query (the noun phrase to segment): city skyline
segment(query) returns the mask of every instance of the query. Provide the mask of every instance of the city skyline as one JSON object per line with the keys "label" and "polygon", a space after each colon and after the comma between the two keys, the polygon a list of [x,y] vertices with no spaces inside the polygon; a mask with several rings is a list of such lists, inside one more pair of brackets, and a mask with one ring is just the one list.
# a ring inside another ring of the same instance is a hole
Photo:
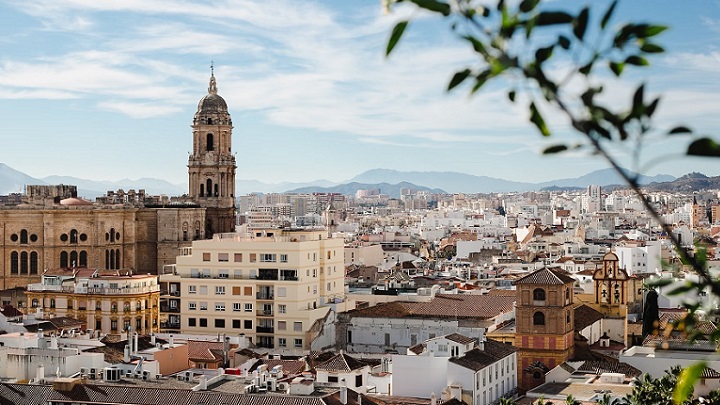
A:
{"label": "city skyline", "polygon": [[[177,184],[187,182],[187,154],[192,148],[191,120],[198,102],[206,93],[212,60],[220,95],[227,101],[234,125],[233,149],[237,154],[237,178],[271,183],[328,180],[339,183],[372,168],[384,168],[405,171],[453,171],[517,181],[538,182],[579,175],[607,167],[601,159],[578,153],[549,157],[539,155],[544,147],[570,136],[568,126],[555,122],[556,136],[544,140],[528,122],[525,105],[510,105],[500,86],[487,88],[470,99],[465,89],[444,93],[452,73],[472,62],[470,50],[452,37],[446,25],[420,14],[391,58],[382,56],[392,25],[412,11],[402,9],[384,16],[379,0],[367,0],[345,4],[328,1],[275,3],[231,1],[210,5],[160,1],[111,3],[42,0],[30,3],[12,1],[0,2],[4,54],[0,61],[0,106],[8,117],[0,134],[5,143],[0,161],[33,177],[64,175],[96,180],[149,177],[161,178]],[[614,24],[637,18],[672,26],[659,40],[668,52],[651,60],[653,67],[644,72],[632,71],[622,82],[606,76],[606,86],[617,100],[628,100],[628,85],[646,81],[652,94],[663,94],[657,125],[662,130],[684,123],[704,135],[716,136],[720,120],[714,113],[720,105],[720,2],[684,5],[682,12],[647,1],[622,2]],[[646,162],[662,162],[642,171],[649,175],[664,173],[677,177],[693,171],[720,176],[720,163],[710,159],[664,158],[664,154],[689,143],[686,137],[650,145],[645,152]],[[574,2],[552,1],[547,7],[579,9]],[[636,169],[627,158],[623,166]]]}

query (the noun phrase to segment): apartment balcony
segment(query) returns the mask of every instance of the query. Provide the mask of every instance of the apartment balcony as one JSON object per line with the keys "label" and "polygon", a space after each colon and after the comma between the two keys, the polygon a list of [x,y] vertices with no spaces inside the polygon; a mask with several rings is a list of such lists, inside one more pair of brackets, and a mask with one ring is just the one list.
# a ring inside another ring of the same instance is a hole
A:
{"label": "apartment balcony", "polygon": [[160,292],[159,284],[154,286],[133,288],[102,288],[80,287],[75,287],[75,293],[86,294],[113,295],[143,294],[151,293]]}
{"label": "apartment balcony", "polygon": [[256,311],[256,315],[259,316],[266,317],[270,317],[274,316],[274,312],[271,310],[262,310],[262,309]]}
{"label": "apartment balcony", "polygon": [[29,291],[40,291],[57,292],[74,293],[75,288],[71,286],[53,285],[44,284],[40,283],[35,283],[31,284],[28,284],[27,289]]}
{"label": "apartment balcony", "polygon": [[256,299],[261,300],[274,300],[274,293],[270,292],[271,293],[261,292],[257,292],[256,295]]}
{"label": "apartment balcony", "polygon": [[160,312],[167,312],[174,313],[178,313],[180,312],[180,308],[178,307],[174,307],[167,305],[161,305],[160,308]]}
{"label": "apartment balcony", "polygon": [[168,329],[179,330],[181,326],[180,323],[181,322],[160,322],[160,328],[163,329]]}
{"label": "apartment balcony", "polygon": [[257,326],[256,328],[256,332],[259,333],[274,333],[274,327],[272,326]]}

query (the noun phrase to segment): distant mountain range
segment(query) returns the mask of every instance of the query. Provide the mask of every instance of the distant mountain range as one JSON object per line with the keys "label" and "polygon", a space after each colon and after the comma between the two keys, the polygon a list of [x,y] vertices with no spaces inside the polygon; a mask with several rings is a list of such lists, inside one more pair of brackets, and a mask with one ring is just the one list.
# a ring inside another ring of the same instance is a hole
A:
{"label": "distant mountain range", "polygon": [[[539,183],[516,182],[485,176],[479,176],[455,172],[434,172],[402,171],[383,169],[374,169],[362,173],[342,183],[335,183],[325,180],[300,183],[287,182],[271,184],[253,180],[236,180],[236,192],[238,196],[253,192],[266,193],[296,192],[300,193],[319,192],[329,192],[352,194],[361,189],[380,189],[382,193],[395,197],[399,196],[401,187],[417,190],[425,190],[435,193],[478,193],[535,191],[543,189],[561,189],[584,188],[590,185],[599,185],[604,187],[624,184],[619,176],[611,169],[598,170],[576,178],[567,178]],[[161,179],[145,178],[135,180],[125,179],[114,181],[97,181],[65,176],[51,176],[43,178],[34,178],[0,162],[0,195],[23,192],[25,185],[60,184],[78,185],[78,195],[92,199],[111,190],[145,189],[148,194],[182,195],[187,192],[187,184],[174,184]],[[720,177],[710,178],[698,173],[684,176],[677,180],[682,182],[675,187],[687,188],[691,187],[708,188],[720,182]],[[655,176],[642,176],[640,183],[644,185],[652,185],[652,189],[673,189],[671,185],[662,186],[677,179],[667,174]]]}

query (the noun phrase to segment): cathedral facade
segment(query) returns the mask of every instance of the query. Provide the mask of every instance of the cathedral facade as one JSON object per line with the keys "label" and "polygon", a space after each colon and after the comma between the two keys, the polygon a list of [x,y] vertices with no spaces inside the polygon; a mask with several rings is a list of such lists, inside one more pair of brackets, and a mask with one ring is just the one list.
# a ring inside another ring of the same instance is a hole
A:
{"label": "cathedral facade", "polygon": [[112,270],[129,269],[136,273],[158,274],[166,264],[174,264],[180,248],[190,245],[191,241],[211,237],[213,233],[233,232],[235,220],[235,159],[231,149],[232,125],[226,102],[218,95],[214,74],[211,74],[208,94],[200,100],[192,125],[193,152],[188,161],[188,194],[180,197],[148,196],[143,191],[111,192],[93,202],[77,198],[77,189],[73,186],[28,186],[21,204],[0,205],[0,289],[20,287],[39,282],[44,271],[48,269],[83,267]]}

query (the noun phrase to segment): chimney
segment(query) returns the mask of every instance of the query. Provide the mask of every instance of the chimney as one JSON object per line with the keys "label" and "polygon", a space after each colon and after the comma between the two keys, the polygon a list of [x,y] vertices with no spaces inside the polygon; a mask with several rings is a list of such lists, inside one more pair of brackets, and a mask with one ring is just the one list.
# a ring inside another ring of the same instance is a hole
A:
{"label": "chimney", "polygon": [[169,337],[169,348],[174,348],[174,338],[172,334]]}
{"label": "chimney", "polygon": [[152,346],[156,346],[156,337],[154,333],[151,333],[151,342]]}
{"label": "chimney", "polygon": [[207,376],[203,374],[203,375],[200,376],[199,381],[199,389],[203,391],[206,391],[207,389]]}
{"label": "chimney", "polygon": [[123,361],[127,363],[130,361],[130,349],[129,345],[125,345],[124,350],[124,354]]}
{"label": "chimney", "polygon": [[40,383],[43,379],[44,381],[44,366],[43,364],[39,364],[36,370],[36,383]]}
{"label": "chimney", "polygon": [[137,332],[135,332],[134,335],[134,341],[132,354],[137,354],[138,348],[138,342],[139,336]]}
{"label": "chimney", "polygon": [[58,349],[58,341],[57,336],[53,333],[51,336],[50,345],[50,349]]}
{"label": "chimney", "polygon": [[343,405],[347,405],[347,387],[346,382],[344,378],[343,377],[340,381],[340,401]]}
{"label": "chimney", "polygon": [[229,363],[229,342],[230,338],[224,335],[222,335],[226,337],[224,338],[223,351],[223,367],[228,367]]}
{"label": "chimney", "polygon": [[437,398],[435,392],[432,392],[431,394],[430,401],[430,405],[437,405]]}

